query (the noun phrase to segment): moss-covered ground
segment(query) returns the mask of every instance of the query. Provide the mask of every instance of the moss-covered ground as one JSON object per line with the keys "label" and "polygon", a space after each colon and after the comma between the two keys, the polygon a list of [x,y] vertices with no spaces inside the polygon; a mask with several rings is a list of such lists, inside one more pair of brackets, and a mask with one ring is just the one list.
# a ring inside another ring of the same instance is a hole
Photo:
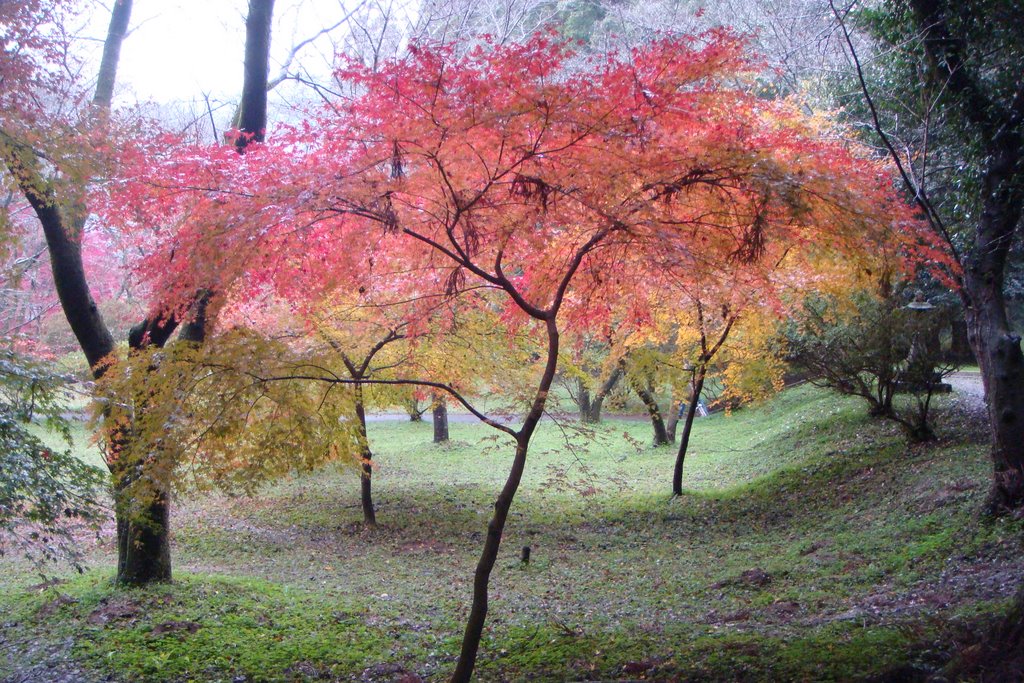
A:
{"label": "moss-covered ground", "polygon": [[[611,420],[586,433],[548,422],[537,437],[492,580],[491,610],[477,670],[480,681],[654,680],[747,681],[907,680],[951,657],[958,635],[1002,611],[1022,577],[1022,521],[985,519],[980,513],[990,472],[979,418],[944,401],[937,416],[941,440],[928,446],[909,446],[892,426],[867,419],[861,404],[800,386],[763,405],[698,421],[681,498],[668,497],[674,448],[647,448],[650,425],[638,420]],[[292,478],[249,498],[193,497],[177,504],[173,545],[176,581],[137,591],[112,587],[114,554],[109,530],[90,543],[88,572],[43,585],[31,566],[13,557],[0,558],[0,680],[229,681],[442,681],[451,670],[468,606],[471,578],[493,499],[510,464],[511,445],[484,426],[452,422],[452,443],[435,447],[429,423],[375,422],[369,427],[377,465],[374,480],[380,528],[366,532],[361,525],[356,472],[336,467]],[[530,564],[519,562],[521,547],[532,548]]]}

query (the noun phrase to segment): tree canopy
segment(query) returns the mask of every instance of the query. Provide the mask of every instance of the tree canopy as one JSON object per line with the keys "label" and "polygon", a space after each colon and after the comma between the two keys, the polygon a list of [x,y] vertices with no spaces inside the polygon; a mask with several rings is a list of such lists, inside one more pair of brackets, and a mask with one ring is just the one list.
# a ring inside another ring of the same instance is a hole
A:
{"label": "tree canopy", "polygon": [[[839,258],[872,250],[901,250],[906,258],[941,257],[895,192],[886,165],[784,102],[760,99],[743,86],[759,67],[744,54],[744,41],[725,31],[661,40],[625,53],[592,58],[576,57],[567,43],[542,34],[521,45],[482,45],[464,54],[448,46],[411,46],[407,57],[371,67],[352,61],[337,74],[362,95],[331,102],[240,156],[223,148],[194,147],[160,134],[124,149],[119,179],[105,185],[104,215],[147,247],[139,272],[169,303],[171,316],[190,306],[196,291],[212,292],[209,311],[214,316],[268,288],[287,301],[329,301],[330,292],[356,293],[376,306],[454,299],[496,309],[508,328],[533,338],[541,364],[527,413],[518,429],[478,413],[487,423],[516,439],[516,456],[499,498],[477,570],[472,607],[454,680],[469,680],[487,612],[487,589],[506,518],[521,479],[532,435],[543,414],[558,366],[561,331],[612,322],[640,327],[652,318],[647,294],[669,282],[701,284],[726,271],[747,287],[756,286],[763,306],[780,306],[782,288]],[[303,373],[254,373],[267,382],[301,379],[343,384],[371,382],[311,370]],[[453,390],[430,377],[390,379]]]}

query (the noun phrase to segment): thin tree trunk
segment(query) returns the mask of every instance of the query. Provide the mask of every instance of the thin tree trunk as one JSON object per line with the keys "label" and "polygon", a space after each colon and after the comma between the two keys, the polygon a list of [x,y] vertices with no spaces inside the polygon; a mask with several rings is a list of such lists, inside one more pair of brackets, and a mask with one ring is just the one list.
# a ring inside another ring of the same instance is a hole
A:
{"label": "thin tree trunk", "polygon": [[[375,528],[377,525],[372,495],[372,452],[369,446],[362,385],[356,383],[354,387],[355,397],[355,409],[359,428],[358,441],[360,450],[361,466],[361,503],[364,525],[368,528]],[[362,379],[360,376],[353,379]]]}
{"label": "thin tree trunk", "polygon": [[43,189],[45,183],[31,149],[16,157],[9,149],[5,161],[41,224],[49,252],[54,283],[62,309],[96,379],[100,378],[106,369],[105,362],[114,350],[114,342],[93,298],[84,271],[80,238],[83,226],[79,221],[75,223],[60,210],[58,201],[49,188]]}
{"label": "thin tree trunk", "polygon": [[364,525],[368,528],[376,528],[376,519],[372,496],[372,452],[369,445],[365,408],[365,397],[362,383],[368,380],[373,370],[370,364],[375,354],[389,342],[401,338],[392,330],[385,339],[378,342],[367,354],[358,365],[334,342],[330,345],[338,351],[351,379],[355,382],[353,389],[358,432],[357,438],[361,461],[361,502],[364,518]]}
{"label": "thin tree trunk", "polygon": [[471,679],[488,609],[488,594],[489,578],[497,558],[503,531],[510,508],[524,472],[530,441],[542,416],[547,396],[554,378],[558,360],[559,334],[553,315],[546,322],[548,337],[548,345],[546,366],[530,411],[516,437],[516,448],[512,466],[504,486],[494,505],[494,512],[488,526],[484,547],[474,575],[473,600],[462,643],[458,662],[450,680],[453,683],[468,683]]}
{"label": "thin tree trunk", "polygon": [[674,468],[672,483],[672,491],[674,496],[682,496],[682,479],[684,464],[695,416],[706,376],[706,370],[702,368],[696,372],[693,381],[685,418],[683,431],[681,437]]}
{"label": "thin tree trunk", "polygon": [[433,430],[433,443],[437,444],[449,441],[448,415],[447,408],[447,403],[443,395],[435,395],[432,408]]}
{"label": "thin tree trunk", "polygon": [[412,398],[406,405],[406,410],[409,416],[410,422],[423,422],[422,410],[419,409],[419,403],[416,398]]}

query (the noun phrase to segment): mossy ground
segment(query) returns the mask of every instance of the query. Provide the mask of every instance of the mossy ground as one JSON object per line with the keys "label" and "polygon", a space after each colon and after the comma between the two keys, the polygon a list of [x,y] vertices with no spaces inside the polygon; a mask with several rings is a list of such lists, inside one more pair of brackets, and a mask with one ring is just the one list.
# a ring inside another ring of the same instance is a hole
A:
{"label": "mossy ground", "polygon": [[[686,469],[686,496],[668,497],[673,448],[646,448],[650,427],[642,421],[612,420],[591,431],[567,433],[550,423],[538,435],[492,579],[490,615],[477,671],[479,681],[647,680],[860,680],[899,667],[934,666],[950,655],[949,644],[957,631],[1003,609],[1022,576],[1022,522],[986,520],[979,515],[989,472],[983,438],[971,418],[946,405],[938,416],[942,441],[910,448],[891,426],[866,419],[860,404],[801,386],[764,405],[699,420]],[[142,590],[120,591],[111,586],[113,551],[108,532],[90,552],[92,571],[44,590],[30,568],[13,558],[0,559],[0,677],[73,669],[78,680],[168,681],[409,680],[442,680],[452,667],[468,605],[472,572],[492,503],[509,465],[511,447],[486,427],[452,422],[452,444],[433,446],[430,423],[371,423],[379,530],[361,529],[356,473],[334,467],[283,482],[248,500],[209,496],[182,502],[176,511],[174,541],[176,582]],[[529,544],[533,561],[522,567],[518,553]]]}

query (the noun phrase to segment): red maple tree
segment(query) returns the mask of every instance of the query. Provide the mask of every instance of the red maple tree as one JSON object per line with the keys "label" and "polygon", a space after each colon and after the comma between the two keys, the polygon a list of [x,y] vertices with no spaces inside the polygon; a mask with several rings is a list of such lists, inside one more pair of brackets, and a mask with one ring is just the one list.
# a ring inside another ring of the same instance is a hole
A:
{"label": "red maple tree", "polygon": [[642,324],[644,295],[666,278],[699,283],[728,264],[773,297],[775,265],[787,258],[794,267],[896,241],[917,258],[943,258],[921,239],[912,212],[896,198],[887,169],[839,136],[815,125],[787,104],[758,98],[748,87],[758,65],[745,57],[743,41],[723,30],[692,37],[662,40],[625,54],[589,59],[574,56],[570,47],[543,34],[522,45],[482,47],[463,57],[446,47],[411,48],[408,57],[370,70],[353,63],[338,74],[363,94],[353,100],[333,102],[240,157],[229,150],[180,146],[172,138],[154,138],[125,157],[126,175],[109,189],[108,216],[136,232],[151,255],[139,268],[161,292],[177,292],[182,306],[197,289],[212,291],[211,313],[223,308],[241,288],[273,286],[284,297],[324,299],[333,291],[385,291],[397,300],[415,296],[456,297],[473,288],[498,295],[474,298],[488,306],[499,300],[509,325],[534,335],[542,367],[527,411],[518,427],[480,416],[515,440],[515,454],[507,479],[497,499],[475,575],[472,605],[454,681],[466,681],[472,673],[488,607],[488,585],[509,511],[556,373],[563,330],[610,323],[606,315],[625,301],[635,301],[634,322]]}

